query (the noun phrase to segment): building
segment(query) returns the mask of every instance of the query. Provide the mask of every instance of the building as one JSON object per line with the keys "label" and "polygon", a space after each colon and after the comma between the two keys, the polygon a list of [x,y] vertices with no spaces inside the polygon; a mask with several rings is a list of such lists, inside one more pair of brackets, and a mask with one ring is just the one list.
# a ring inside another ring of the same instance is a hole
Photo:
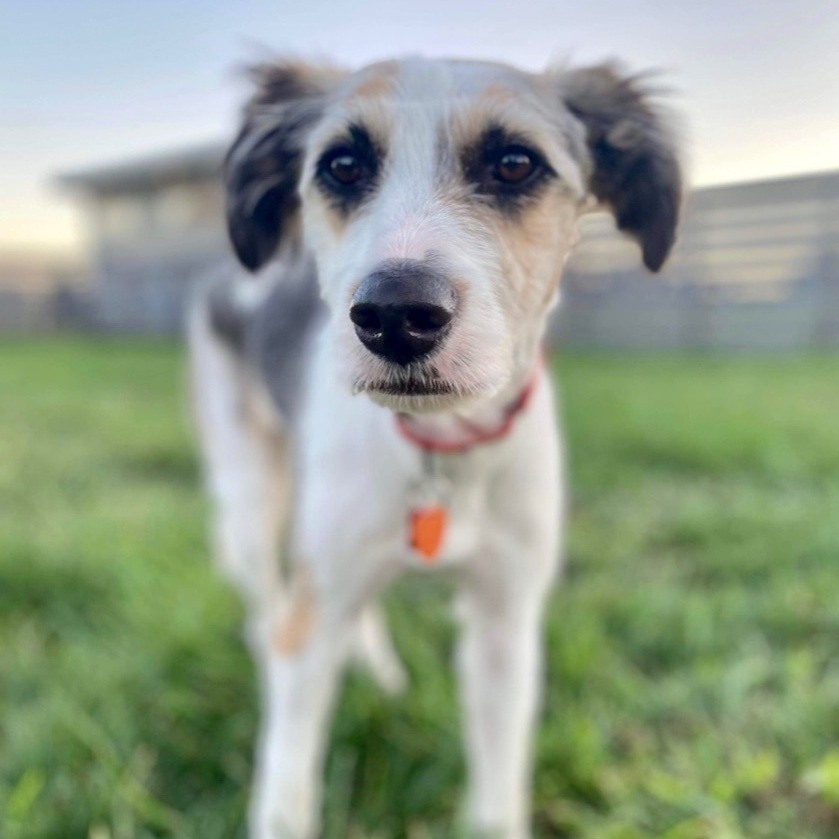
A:
{"label": "building", "polygon": [[[839,345],[839,171],[698,189],[688,197],[679,243],[662,274],[653,278],[642,271],[636,245],[615,232],[610,216],[601,213],[584,220],[584,239],[570,261],[563,285],[564,302],[552,334],[558,344],[662,349],[683,347],[763,349],[793,349]],[[92,322],[101,329],[124,332],[173,332],[181,325],[185,295],[192,279],[231,256],[223,227],[223,198],[220,174],[224,147],[215,144],[123,165],[64,176],[60,182],[83,198],[93,227],[95,275],[91,294]]]}
{"label": "building", "polygon": [[93,327],[110,332],[169,333],[180,330],[186,295],[194,278],[231,257],[224,227],[224,208],[221,174],[224,147],[217,143],[110,167],[61,176],[58,183],[81,197],[91,230],[93,273],[90,290],[90,320]]}

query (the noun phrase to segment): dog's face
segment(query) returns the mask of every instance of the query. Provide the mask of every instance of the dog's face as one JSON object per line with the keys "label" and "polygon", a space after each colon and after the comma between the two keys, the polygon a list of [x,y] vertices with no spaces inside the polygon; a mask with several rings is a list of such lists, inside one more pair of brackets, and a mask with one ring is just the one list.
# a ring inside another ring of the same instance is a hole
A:
{"label": "dog's face", "polygon": [[529,74],[501,65],[472,62],[411,60],[375,65],[354,74],[287,64],[257,68],[258,88],[227,161],[228,215],[232,242],[243,264],[256,271],[275,254],[283,238],[293,246],[303,240],[316,259],[322,292],[332,310],[330,341],[347,384],[390,408],[417,412],[448,409],[500,391],[540,339],[564,262],[576,238],[577,218],[597,201],[612,207],[620,227],[638,239],[649,268],[658,270],[674,241],[681,190],[679,170],[669,135],[638,85],[607,66],[578,71]]}

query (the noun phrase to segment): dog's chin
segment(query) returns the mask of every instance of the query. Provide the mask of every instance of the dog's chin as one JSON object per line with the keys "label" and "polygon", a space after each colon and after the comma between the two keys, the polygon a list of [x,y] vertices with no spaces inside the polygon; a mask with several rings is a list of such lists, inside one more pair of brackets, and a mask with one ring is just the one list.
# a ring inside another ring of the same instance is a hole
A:
{"label": "dog's chin", "polygon": [[374,381],[357,384],[355,390],[366,395],[375,403],[397,413],[420,414],[429,414],[460,411],[474,403],[482,394],[475,390],[466,391],[452,383],[437,379],[418,382],[411,381],[397,382]]}

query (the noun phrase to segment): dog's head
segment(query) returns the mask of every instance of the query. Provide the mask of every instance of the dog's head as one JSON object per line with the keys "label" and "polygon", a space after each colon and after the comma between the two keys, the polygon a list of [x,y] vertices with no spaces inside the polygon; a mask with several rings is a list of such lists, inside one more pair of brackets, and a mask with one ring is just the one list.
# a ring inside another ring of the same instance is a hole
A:
{"label": "dog's head", "polygon": [[619,228],[638,240],[647,268],[659,270],[674,242],[681,196],[681,177],[672,137],[641,84],[612,65],[534,75],[495,63],[411,60],[373,65],[356,73],[290,63],[264,65],[253,71],[258,85],[226,162],[230,238],[243,265],[256,272],[285,245],[307,247],[315,257],[323,295],[331,308],[330,337],[346,383],[392,409],[420,412],[445,409],[500,391],[539,340],[581,214],[599,204],[611,208]]}

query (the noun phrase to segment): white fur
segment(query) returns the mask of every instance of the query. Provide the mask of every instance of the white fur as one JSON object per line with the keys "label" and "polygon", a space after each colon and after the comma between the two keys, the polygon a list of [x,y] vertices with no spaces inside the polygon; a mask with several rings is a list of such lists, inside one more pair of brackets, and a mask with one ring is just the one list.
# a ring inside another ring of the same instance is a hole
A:
{"label": "white fur", "polygon": [[[583,187],[586,164],[570,148],[581,143],[582,126],[552,107],[552,80],[489,64],[410,61],[400,64],[380,98],[360,100],[352,94],[377,68],[343,82],[308,140],[300,185],[302,227],[331,314],[308,361],[306,393],[294,452],[298,482],[288,493],[288,444],[282,418],[273,416],[260,383],[212,334],[198,312],[192,322],[191,341],[197,409],[211,492],[216,503],[221,564],[243,591],[250,605],[250,635],[262,673],[265,706],[250,814],[251,839],[312,839],[318,832],[325,733],[342,668],[352,652],[365,658],[384,687],[395,693],[406,681],[375,604],[379,594],[394,578],[410,570],[428,572],[409,549],[406,522],[413,487],[423,474],[421,452],[399,434],[393,411],[410,411],[418,431],[444,440],[457,435],[462,418],[491,429],[540,366],[539,346],[565,258],[575,241],[578,215],[592,207]],[[549,373],[540,371],[531,399],[504,440],[437,460],[453,489],[449,504],[451,525],[437,570],[459,569],[462,633],[458,656],[469,763],[469,816],[472,827],[502,839],[530,837],[531,751],[541,692],[543,606],[559,567],[563,507],[562,458]],[[371,391],[376,382],[404,382],[406,371],[370,353],[358,340],[347,312],[360,281],[385,259],[427,259],[429,254],[457,286],[461,302],[444,347],[434,357],[435,374],[453,387],[452,396],[393,396]],[[466,190],[440,188],[438,161],[441,131],[467,136],[474,103],[530,130],[559,176],[524,223],[498,218]],[[331,138],[354,117],[354,107],[387,136],[389,161],[373,201],[346,223],[336,222],[314,183],[314,164]],[[286,553],[294,563],[288,582],[279,577],[277,555],[286,519],[292,520]]]}

